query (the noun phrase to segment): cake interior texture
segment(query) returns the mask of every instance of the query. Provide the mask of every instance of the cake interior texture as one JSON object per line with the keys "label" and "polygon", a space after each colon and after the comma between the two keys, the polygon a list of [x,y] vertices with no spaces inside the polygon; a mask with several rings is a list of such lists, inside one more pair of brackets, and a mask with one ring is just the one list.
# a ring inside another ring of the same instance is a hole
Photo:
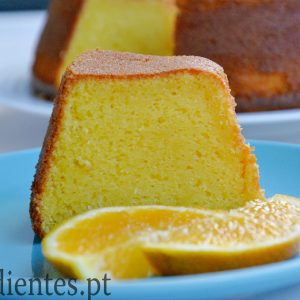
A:
{"label": "cake interior texture", "polygon": [[[126,51],[143,54],[166,55],[172,55],[174,48],[174,39],[177,7],[169,0],[137,0],[114,0],[112,5],[112,0],[85,0],[80,13],[80,17],[75,26],[73,34],[66,51],[64,60],[59,72],[58,81],[61,78],[68,65],[70,65],[75,57],[88,50],[99,48],[103,50]],[[58,87],[60,82],[57,82]]]}
{"label": "cake interior texture", "polygon": [[243,205],[246,201],[261,197],[258,181],[258,173],[255,157],[241,135],[234,111],[234,102],[227,87],[222,80],[207,72],[194,72],[187,70],[149,76],[113,78],[92,76],[79,77],[64,91],[63,106],[59,128],[51,155],[40,198],[39,209],[42,231],[47,232],[55,225],[70,217],[93,208],[112,206],[143,205],[157,204],[168,205],[194,206],[215,209],[229,209]]}

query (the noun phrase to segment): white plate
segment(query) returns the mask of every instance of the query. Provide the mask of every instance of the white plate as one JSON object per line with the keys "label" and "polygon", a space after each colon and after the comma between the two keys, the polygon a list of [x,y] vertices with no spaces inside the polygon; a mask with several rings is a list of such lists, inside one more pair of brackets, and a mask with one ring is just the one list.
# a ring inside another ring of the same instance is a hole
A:
{"label": "white plate", "polygon": [[[45,13],[41,12],[25,12],[20,13],[0,13],[0,34],[1,38],[0,57],[0,114],[2,109],[13,109],[17,111],[27,113],[32,123],[36,115],[39,123],[35,122],[31,127],[37,127],[45,129],[52,110],[52,102],[44,101],[32,95],[30,91],[30,84],[31,68],[35,46],[44,22]],[[238,118],[246,138],[253,139],[275,140],[296,143],[300,143],[300,109],[294,109],[271,112],[245,113],[238,114]],[[43,140],[44,131],[39,129],[39,133],[34,130],[30,134],[35,136],[35,143],[30,146],[38,146]],[[0,120],[0,129],[1,127],[1,118]]]}

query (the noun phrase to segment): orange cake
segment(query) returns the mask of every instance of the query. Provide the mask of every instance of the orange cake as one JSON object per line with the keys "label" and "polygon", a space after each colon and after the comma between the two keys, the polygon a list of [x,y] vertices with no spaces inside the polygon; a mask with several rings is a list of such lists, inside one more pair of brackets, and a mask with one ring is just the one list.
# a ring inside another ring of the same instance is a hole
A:
{"label": "orange cake", "polygon": [[58,224],[72,216],[93,208],[130,205],[171,205],[192,206],[215,209],[228,209],[238,207],[253,199],[263,198],[259,183],[259,175],[255,157],[241,134],[234,110],[235,103],[230,93],[226,76],[220,66],[204,58],[188,56],[150,56],[120,52],[100,51],[93,51],[81,55],[66,71],[56,100],[47,135],[45,139],[32,188],[31,213],[34,231],[42,236]]}
{"label": "orange cake", "polygon": [[196,55],[206,57],[222,65],[228,75],[233,94],[237,98],[237,111],[256,111],[300,107],[300,77],[298,73],[300,59],[296,42],[300,40],[300,1],[296,0],[140,0],[114,0],[112,5],[111,0],[53,0],[49,10],[48,19],[37,48],[33,71],[34,77],[33,86],[37,92],[50,96],[55,94],[59,86],[62,74],[75,57],[84,51],[99,48],[105,50],[127,51],[146,54],[163,55]]}

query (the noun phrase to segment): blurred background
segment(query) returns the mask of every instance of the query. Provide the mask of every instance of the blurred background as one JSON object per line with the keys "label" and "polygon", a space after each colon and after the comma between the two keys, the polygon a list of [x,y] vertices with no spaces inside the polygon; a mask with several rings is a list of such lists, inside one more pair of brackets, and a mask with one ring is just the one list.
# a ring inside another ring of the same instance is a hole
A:
{"label": "blurred background", "polygon": [[[48,123],[52,110],[52,102],[47,101],[40,99],[32,94],[30,89],[31,79],[31,69],[37,43],[46,19],[46,10],[51,0],[0,0],[0,35],[1,39],[0,54],[0,153],[27,149],[41,146],[44,138]],[[293,143],[300,143],[300,108],[295,110],[252,113],[241,113],[237,115],[244,135],[248,140],[253,139],[269,140]]]}
{"label": "blurred background", "polygon": [[45,9],[48,5],[50,1],[51,0],[0,0],[0,11],[14,10],[18,9],[19,10],[40,9]]}
{"label": "blurred background", "polygon": [[[29,94],[29,87],[28,76],[31,72],[32,57],[40,31],[44,23],[45,15],[45,10],[48,6],[51,0],[0,0],[0,36],[2,40],[0,62],[0,72],[5,75],[0,83],[0,153],[25,149],[41,146],[42,142],[47,126],[50,113],[49,111],[43,114],[39,111],[30,110],[28,103],[22,107],[21,102],[24,94]],[[15,75],[11,73],[17,65],[19,77],[15,79]],[[12,88],[16,94],[11,94]],[[18,100],[19,102],[12,100]]]}

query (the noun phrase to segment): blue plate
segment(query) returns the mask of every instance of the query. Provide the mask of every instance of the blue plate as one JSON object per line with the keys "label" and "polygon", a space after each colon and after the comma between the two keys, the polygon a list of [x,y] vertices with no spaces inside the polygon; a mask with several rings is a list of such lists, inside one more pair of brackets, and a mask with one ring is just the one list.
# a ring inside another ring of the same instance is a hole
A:
{"label": "blue plate", "polygon": [[[28,213],[30,192],[30,187],[38,158],[39,149],[29,151],[0,155],[0,218],[1,222],[0,237],[0,299],[17,299],[18,295],[15,292],[16,279],[25,279],[18,282],[18,292],[25,295],[20,297],[24,299],[48,299],[45,280],[36,281],[30,284],[29,278],[43,278],[47,272],[54,277],[60,276],[45,262],[41,253],[40,241],[35,237],[32,231]],[[172,300],[221,299],[249,296],[289,286],[300,282],[300,255],[287,261],[239,270],[197,275],[158,278],[120,282],[108,282],[108,290],[111,294],[107,299],[148,300],[168,299]],[[300,167],[300,146],[263,142],[253,142],[260,166],[261,174],[261,184],[266,190],[268,196],[279,193],[300,197],[299,171]],[[64,296],[58,297],[65,299],[93,299],[92,295],[97,287],[90,284],[90,291],[87,283],[76,282],[76,294],[71,296],[75,291],[66,289]],[[54,279],[48,282],[48,293],[54,292]],[[105,299],[103,281],[97,298]],[[11,298],[7,296],[9,285],[13,285]],[[36,296],[39,292],[45,296]],[[31,291],[35,296],[29,295]],[[59,288],[60,294],[63,289]]]}

